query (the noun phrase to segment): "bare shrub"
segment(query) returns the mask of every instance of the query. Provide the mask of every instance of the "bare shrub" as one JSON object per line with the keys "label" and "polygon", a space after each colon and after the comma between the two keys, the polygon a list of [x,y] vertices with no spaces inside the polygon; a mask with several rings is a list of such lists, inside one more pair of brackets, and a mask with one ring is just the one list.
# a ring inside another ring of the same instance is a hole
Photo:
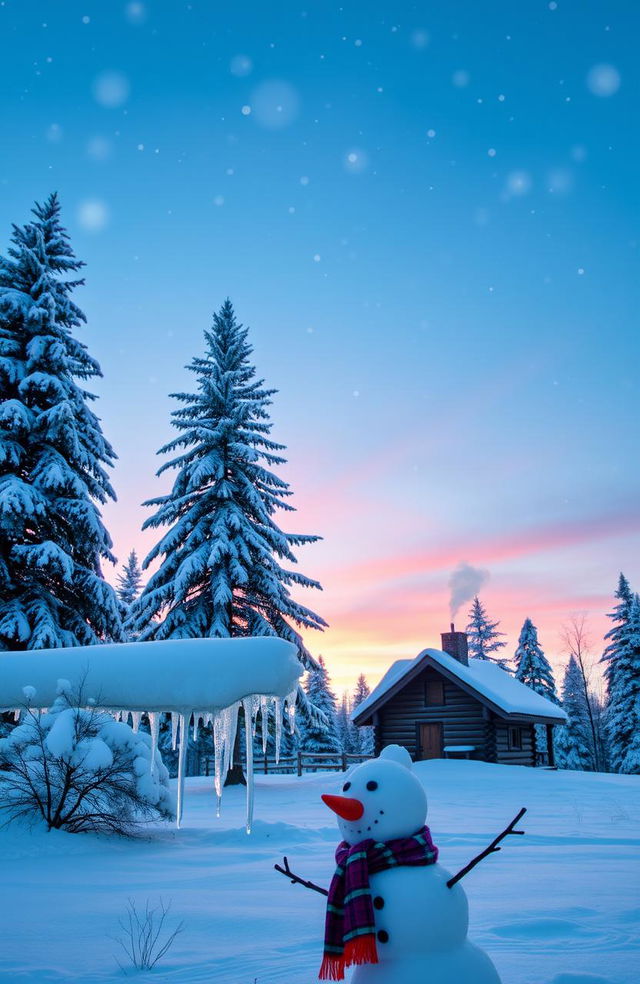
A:
{"label": "bare shrub", "polygon": [[129,898],[125,918],[118,920],[123,935],[115,938],[137,970],[148,970],[153,968],[169,950],[175,939],[184,930],[184,923],[180,922],[171,933],[165,923],[172,904],[165,905],[161,898],[158,906],[152,908],[148,899],[145,904],[144,913],[139,913],[133,900]]}
{"label": "bare shrub", "polygon": [[147,734],[134,732],[129,725],[115,720],[109,713],[97,709],[79,693],[72,694],[67,681],[60,681],[58,698],[47,712],[25,704],[21,723],[6,737],[0,740],[0,814],[7,822],[22,818],[41,818],[49,829],[63,829],[71,833],[92,832],[131,835],[145,822],[173,817],[175,811],[167,772],[158,753],[152,764],[150,739]]}

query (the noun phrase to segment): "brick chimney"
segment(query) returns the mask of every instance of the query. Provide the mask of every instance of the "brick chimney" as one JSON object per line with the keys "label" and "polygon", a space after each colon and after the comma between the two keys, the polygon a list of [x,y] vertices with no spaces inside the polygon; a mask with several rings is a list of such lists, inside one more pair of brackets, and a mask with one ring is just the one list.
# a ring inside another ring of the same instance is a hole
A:
{"label": "brick chimney", "polygon": [[441,633],[442,646],[442,650],[456,659],[464,665],[468,666],[468,642],[466,632],[456,632],[453,623],[451,623],[450,632]]}

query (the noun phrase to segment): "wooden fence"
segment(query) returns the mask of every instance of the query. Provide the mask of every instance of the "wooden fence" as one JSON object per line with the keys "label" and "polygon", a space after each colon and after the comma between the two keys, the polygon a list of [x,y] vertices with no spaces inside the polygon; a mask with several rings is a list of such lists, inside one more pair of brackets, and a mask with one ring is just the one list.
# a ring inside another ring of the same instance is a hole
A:
{"label": "wooden fence", "polygon": [[[296,755],[290,756],[280,756],[277,764],[274,756],[254,757],[254,771],[265,774],[274,773],[289,773],[301,776],[303,772],[330,771],[344,772],[352,765],[374,757],[370,755],[364,755],[340,753],[314,753],[298,751]],[[208,776],[212,774],[214,767],[214,760],[212,756],[206,756],[203,760],[201,772]]]}

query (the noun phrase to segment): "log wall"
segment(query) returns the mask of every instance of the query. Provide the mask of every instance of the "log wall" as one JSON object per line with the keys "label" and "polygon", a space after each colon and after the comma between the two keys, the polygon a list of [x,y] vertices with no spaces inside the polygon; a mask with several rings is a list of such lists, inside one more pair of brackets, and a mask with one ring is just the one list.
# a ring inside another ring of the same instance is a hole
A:
{"label": "log wall", "polygon": [[[419,746],[419,723],[443,722],[443,746],[464,745],[474,745],[476,750],[471,757],[482,759],[486,758],[489,720],[487,711],[479,702],[429,667],[386,703],[379,712],[376,730],[376,746],[378,751],[387,745],[396,743],[406,747],[414,759],[420,759],[422,750]],[[426,706],[426,683],[428,679],[439,679],[444,681],[444,704],[439,706]]]}

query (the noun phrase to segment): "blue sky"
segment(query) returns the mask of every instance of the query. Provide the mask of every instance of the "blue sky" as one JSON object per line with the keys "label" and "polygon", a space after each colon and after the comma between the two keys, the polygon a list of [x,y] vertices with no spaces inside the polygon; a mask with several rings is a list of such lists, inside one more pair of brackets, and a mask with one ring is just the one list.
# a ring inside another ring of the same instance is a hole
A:
{"label": "blue sky", "polygon": [[141,532],[142,500],[162,490],[155,450],[169,437],[170,392],[185,386],[184,364],[198,351],[212,311],[229,294],[241,320],[251,326],[258,369],[277,389],[274,435],[287,444],[300,530],[324,534],[324,543],[304,550],[300,565],[326,587],[315,603],[332,627],[312,648],[325,654],[340,687],[362,668],[375,680],[393,657],[435,642],[448,620],[448,577],[463,560],[490,571],[482,596],[513,644],[525,615],[538,622],[545,647],[559,665],[561,622],[573,611],[589,611],[596,645],[619,568],[639,586],[638,339],[638,41],[640,8],[631,2],[353,3],[84,3],[0,2],[2,153],[0,157],[0,249],[36,199],[58,189],[76,253],[87,262],[87,285],[77,296],[89,319],[84,338],[103,367],[100,408],[105,430],[120,456],[114,479],[119,499],[105,514],[121,559],[133,544],[144,554],[154,540]]}

